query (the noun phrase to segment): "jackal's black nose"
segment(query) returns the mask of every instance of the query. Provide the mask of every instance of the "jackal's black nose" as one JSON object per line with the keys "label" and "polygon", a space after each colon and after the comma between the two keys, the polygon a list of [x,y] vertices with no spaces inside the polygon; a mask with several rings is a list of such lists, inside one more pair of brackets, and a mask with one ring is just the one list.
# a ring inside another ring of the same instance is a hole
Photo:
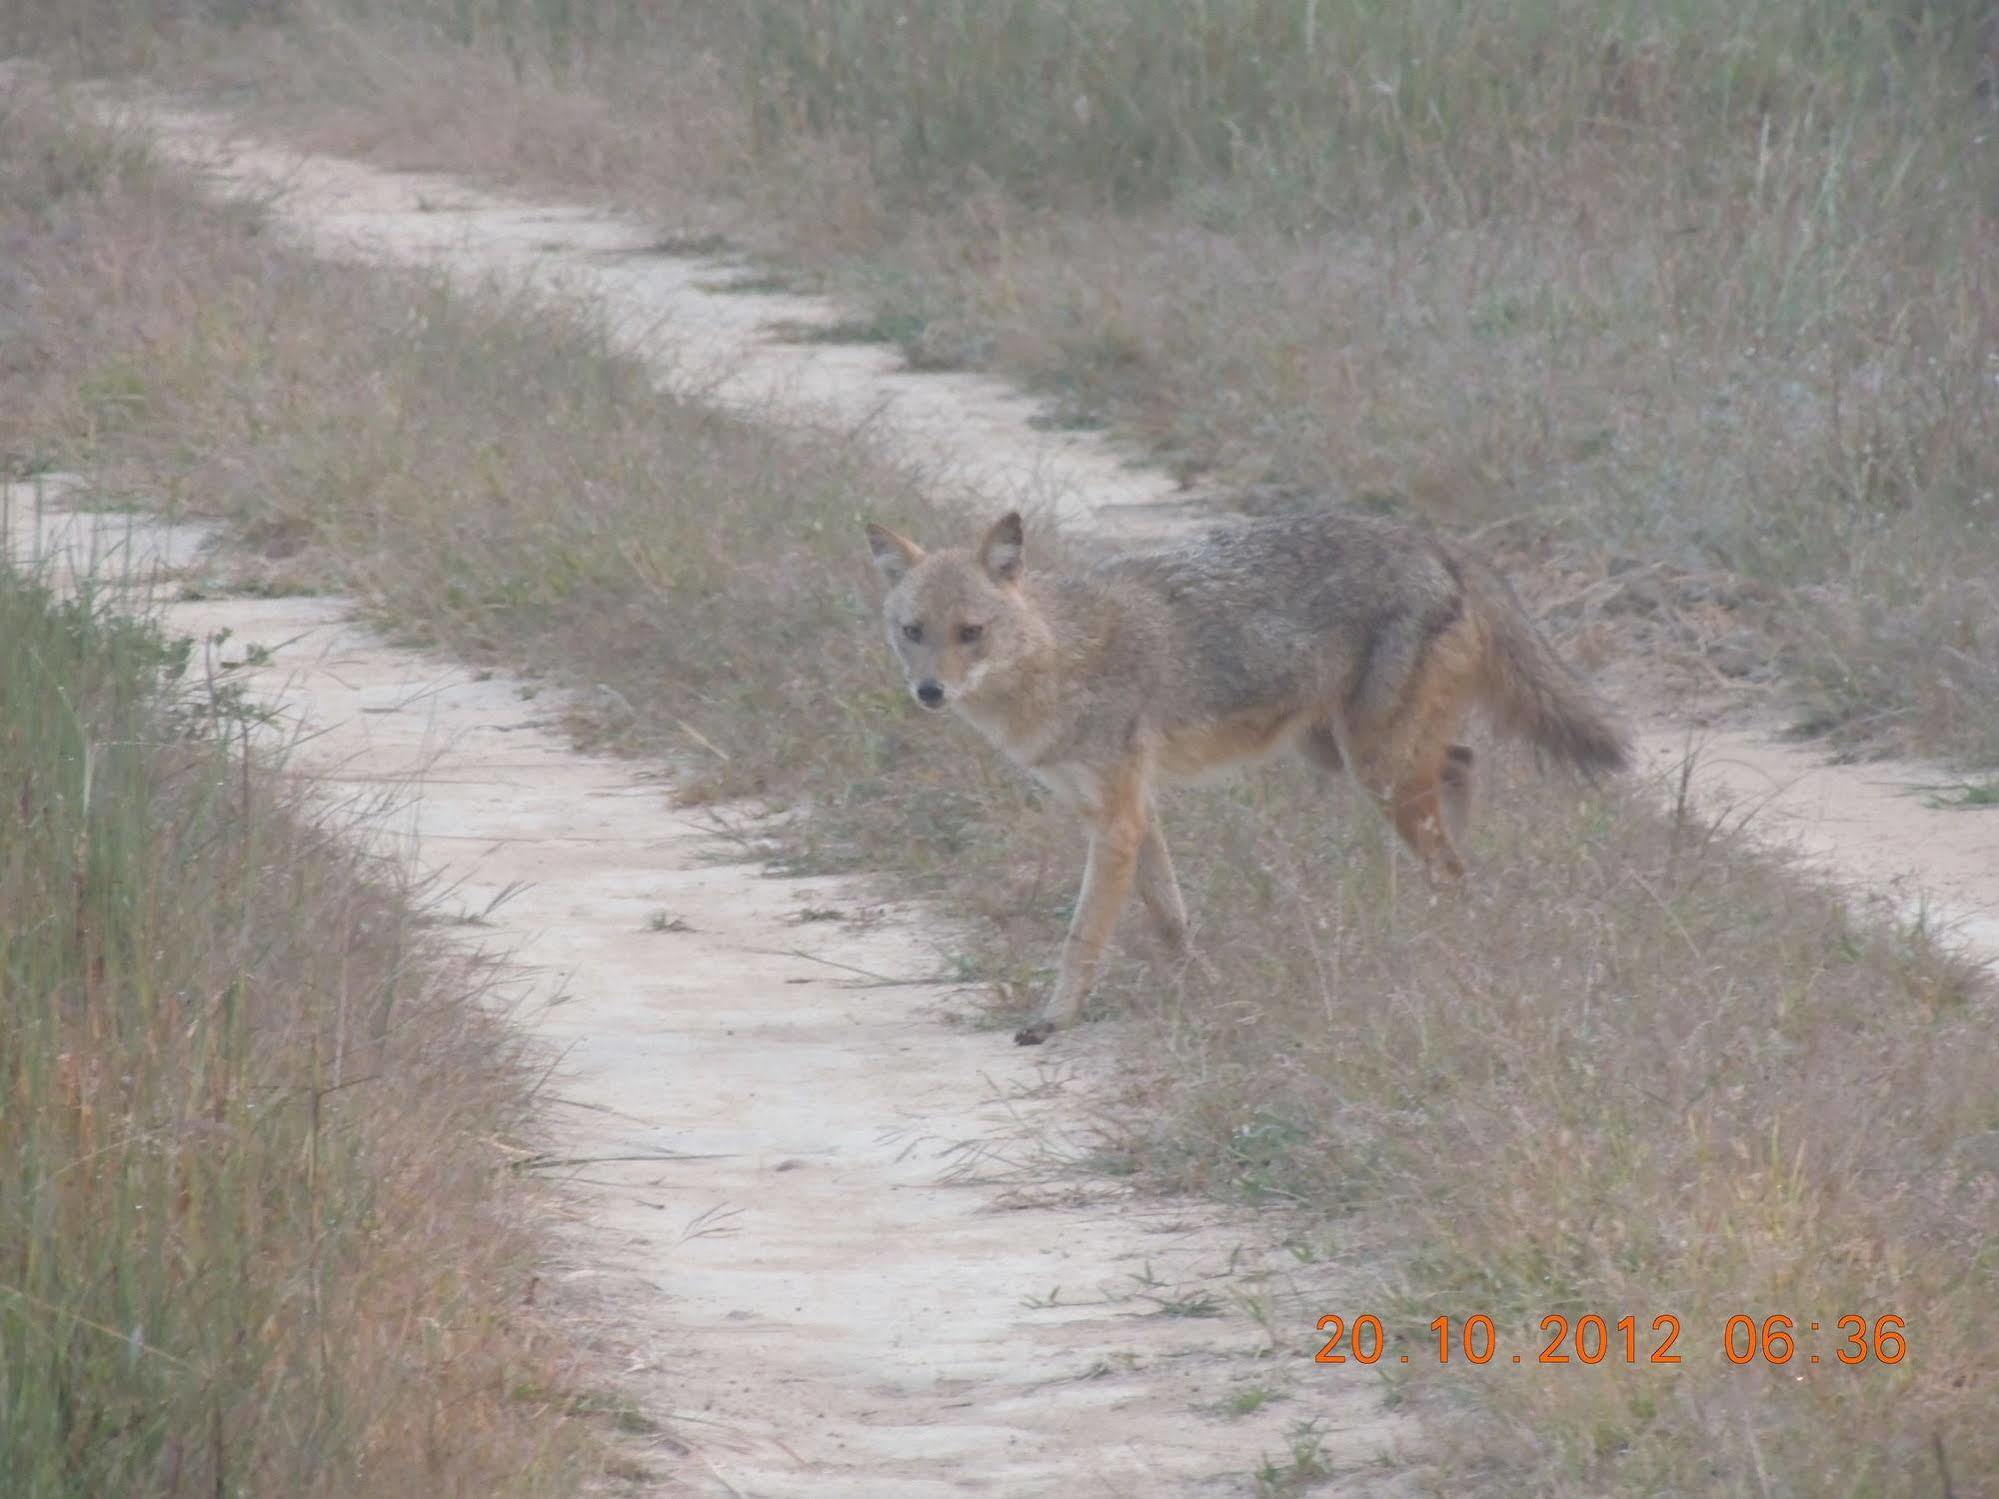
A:
{"label": "jackal's black nose", "polygon": [[942,706],[945,695],[943,687],[935,680],[924,680],[915,686],[915,695],[923,706],[934,709]]}

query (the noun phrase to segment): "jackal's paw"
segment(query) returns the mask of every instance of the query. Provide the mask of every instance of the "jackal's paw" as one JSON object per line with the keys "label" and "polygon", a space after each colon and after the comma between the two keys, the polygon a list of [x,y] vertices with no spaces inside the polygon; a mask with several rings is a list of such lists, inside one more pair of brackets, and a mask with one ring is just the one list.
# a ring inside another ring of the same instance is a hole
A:
{"label": "jackal's paw", "polygon": [[1017,1045],[1026,1046],[1039,1045],[1055,1033],[1056,1027],[1054,1023],[1046,1019],[1039,1019],[1022,1028],[1015,1033],[1014,1040]]}

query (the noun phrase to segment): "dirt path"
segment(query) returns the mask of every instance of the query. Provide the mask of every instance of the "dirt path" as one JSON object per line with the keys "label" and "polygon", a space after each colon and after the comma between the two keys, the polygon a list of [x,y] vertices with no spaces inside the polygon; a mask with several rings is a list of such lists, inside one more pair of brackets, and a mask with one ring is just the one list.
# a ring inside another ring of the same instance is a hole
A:
{"label": "dirt path", "polygon": [[[1273,1221],[1136,1200],[1089,1179],[1053,1180],[1032,1158],[1080,1133],[1092,1085],[1110,1074],[1119,1028],[1094,1026],[1049,1060],[937,1021],[942,992],[906,981],[935,967],[916,924],[893,912],[866,922],[802,922],[806,909],[864,910],[865,892],[825,881],[785,882],[712,861],[716,842],[628,763],[577,756],[519,685],[384,647],[348,625],[338,599],[177,605],[170,623],[277,647],[257,679],[313,736],[298,761],[333,793],[415,777],[399,825],[420,868],[456,883],[456,899],[489,927],[543,975],[533,1026],[564,1051],[558,1150],[578,1160],[574,1268],[653,1410],[673,1412],[707,1468],[706,1492],[767,1495],[1148,1494],[1246,1491],[1261,1459],[1288,1457],[1293,1422],[1320,1419],[1323,1458],[1357,1487],[1402,1433],[1365,1382],[1310,1365],[1308,1328],[1321,1310],[1354,1310],[1357,1270],[1263,1257]],[[233,141],[215,118],[157,108],[143,120],[219,193],[269,195],[287,232],[325,255],[497,273],[601,300],[626,344],[661,363],[663,377],[768,420],[877,427],[887,444],[968,495],[1041,504],[1123,536],[1175,522],[1195,499],[1096,436],[1036,431],[1032,402],[983,376],[906,374],[886,349],[776,342],[767,323],[834,321],[835,309],[812,298],[715,294],[731,265],[664,255],[647,225],[585,210],[525,204],[444,180]],[[1936,813],[1890,787],[1935,778],[1918,767],[1841,769],[1744,735],[1714,734],[1700,758],[1699,796],[1756,803],[1759,823],[1830,857],[1830,872],[1874,889],[1906,875],[1999,948],[1999,815]],[[1290,1396],[1236,1420],[1198,1411],[1252,1387]],[[1683,753],[1684,733],[1661,729],[1644,746],[1662,772]],[[1275,1338],[1228,1303],[1262,1312]],[[1214,1302],[1226,1316],[1173,1316]]]}
{"label": "dirt path", "polygon": [[[278,712],[293,764],[333,806],[390,800],[365,831],[449,891],[444,909],[468,920],[467,938],[522,963],[522,1021],[561,1058],[552,1086],[550,1154],[570,1186],[565,1295],[624,1373],[626,1388],[674,1434],[654,1455],[663,1493],[892,1499],[971,1493],[1017,1496],[1246,1493],[1262,1461],[1288,1462],[1296,1422],[1315,1421],[1321,1460],[1373,1493],[1399,1432],[1372,1373],[1314,1367],[1312,1328],[1322,1310],[1353,1312],[1354,1273],[1271,1245],[1276,1218],[1140,1199],[1112,1183],[1061,1170],[1061,1155],[1087,1147],[1079,1127],[1092,1080],[1110,1074],[1119,1027],[1096,1026],[1057,1060],[1017,1049],[1001,1033],[941,1024],[936,955],[910,913],[870,908],[866,890],[832,881],[764,878],[703,821],[673,810],[664,786],[632,763],[574,753],[547,693],[375,640],[342,598],[221,599],[166,606],[165,626],[205,641],[230,632],[216,659],[269,658],[238,677]],[[113,514],[63,511],[25,484],[4,492],[4,529],[16,557],[109,559],[98,571],[201,575],[200,533]],[[1238,1416],[1219,1407],[1249,1389],[1281,1398]]]}
{"label": "dirt path", "polygon": [[487,276],[583,297],[602,310],[615,341],[658,367],[664,384],[757,419],[877,434],[890,454],[923,470],[940,489],[1051,509],[1076,524],[1113,523],[1122,531],[1187,514],[1200,497],[1092,434],[1037,430],[1038,403],[996,379],[971,374],[906,372],[898,352],[885,345],[795,342],[771,337],[771,326],[826,327],[841,321],[841,310],[823,298],[778,293],[726,294],[713,289],[746,273],[740,260],[676,254],[658,226],[589,209],[508,198],[442,175],[384,171],[344,158],[303,154],[236,136],[222,116],[152,105],[124,116],[153,133],[167,156],[193,167],[218,194],[270,201],[277,220],[297,241],[330,258],[439,267],[464,280]]}
{"label": "dirt path", "polygon": [[1967,810],[1938,805],[1964,777],[1937,766],[1902,760],[1840,766],[1765,734],[1737,731],[1700,731],[1655,723],[1638,739],[1641,762],[1669,787],[1689,751],[1697,755],[1693,788],[1700,804],[1770,843],[1789,848],[1817,875],[1865,900],[1885,901],[1903,919],[1920,918],[1974,950],[1999,959],[1999,808]]}
{"label": "dirt path", "polygon": [[[1203,513],[1205,498],[1094,434],[1038,430],[1035,402],[991,376],[907,372],[895,351],[881,346],[802,344],[773,337],[773,325],[830,325],[841,309],[821,298],[716,291],[744,269],[737,261],[662,254],[660,232],[639,221],[592,209],[524,202],[436,175],[383,172],[359,163],[241,140],[219,116],[156,106],[144,114],[170,154],[202,171],[219,192],[277,197],[275,212],[293,235],[326,255],[448,267],[455,275],[494,273],[587,297],[604,308],[620,341],[657,364],[668,382],[767,420],[876,430],[893,453],[930,469],[939,484],[984,501],[1046,505],[1074,524],[1132,538]],[[1936,809],[1916,788],[1951,783],[1949,772],[1911,761],[1828,766],[1819,755],[1740,728],[1690,732],[1667,713],[1636,703],[1642,762],[1663,783],[1671,783],[1690,748],[1699,751],[1693,791],[1702,805],[1744,819],[1757,835],[1795,848],[1828,878],[1927,916],[1999,955],[1999,814]]]}

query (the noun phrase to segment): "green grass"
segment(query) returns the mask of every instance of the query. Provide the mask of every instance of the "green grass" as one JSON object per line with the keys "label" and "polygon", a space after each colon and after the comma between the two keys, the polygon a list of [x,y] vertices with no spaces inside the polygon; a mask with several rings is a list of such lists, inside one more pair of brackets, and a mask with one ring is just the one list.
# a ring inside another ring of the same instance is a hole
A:
{"label": "green grass", "polygon": [[1268,1404],[1288,1398],[1283,1392],[1259,1384],[1245,1386],[1234,1390],[1210,1408],[1212,1412],[1231,1418],[1238,1418],[1253,1414]]}
{"label": "green grass", "polygon": [[[1112,964],[1096,1013],[1129,1016],[1129,1075],[1107,1111],[1100,1161],[1155,1187],[1360,1217],[1395,1267],[1379,1309],[1396,1337],[1483,1311],[1520,1347],[1548,1312],[1679,1316],[1687,1362],[1676,1370],[1416,1371],[1398,1393],[1425,1418],[1445,1491],[1550,1494],[1757,1492],[1935,1494],[1938,1449],[1960,1476],[1999,1469],[1995,1386],[1981,1377],[1993,1331],[1999,1048],[1989,987],[1924,933],[1867,918],[1644,790],[1609,794],[1541,780],[1493,755],[1465,894],[1431,897],[1336,788],[1291,764],[1169,798],[1163,813],[1211,976],[1156,963],[1142,938]],[[1004,1014],[1038,999],[1081,864],[1074,827],[964,729],[915,710],[888,663],[858,521],[869,514],[932,544],[974,533],[856,445],[774,435],[663,394],[585,320],[402,276],[301,262],[138,166],[82,180],[14,242],[52,335],[0,376],[0,447],[26,447],[200,501],[277,562],[353,588],[392,629],[589,689],[606,684],[634,710],[578,731],[679,762],[685,794],[749,793],[808,811],[777,832],[790,867],[881,869],[964,924],[963,966]],[[1728,1316],[1908,1316],[1914,1355],[1891,1369],[1734,1368],[1720,1354]],[[143,387],[110,425],[88,394],[102,369],[140,369]],[[1293,1488],[1315,1476],[1321,1450],[1309,1430],[1260,1477]],[[1029,566],[1079,560],[1086,546],[1038,529]],[[80,263],[57,221],[111,256]],[[56,137],[41,155],[108,157]],[[1303,1318],[1294,1342],[1301,1360],[1318,1344]]]}
{"label": "green grass", "polygon": [[59,599],[37,579],[0,564],[0,783],[8,787],[0,849],[0,1261],[0,1464],[19,1499],[154,1493],[453,1494],[567,1491],[583,1453],[564,1423],[515,1407],[496,1393],[511,1369],[550,1369],[513,1307],[539,1252],[533,1223],[484,1139],[522,1127],[529,1088],[513,1042],[480,1011],[483,981],[420,939],[408,904],[298,807],[280,780],[230,749],[245,711],[225,684],[190,679],[190,647],[120,615],[93,586]]}
{"label": "green grass", "polygon": [[1283,1499],[1320,1488],[1335,1475],[1323,1456],[1325,1435],[1317,1418],[1309,1418],[1293,1424],[1288,1433],[1289,1451],[1281,1458],[1264,1457],[1253,1474],[1258,1499]]}
{"label": "green grass", "polygon": [[1978,810],[1999,807],[1999,781],[1963,782],[1957,785],[1919,788],[1928,793],[1925,804],[1940,809],[1963,810]]}

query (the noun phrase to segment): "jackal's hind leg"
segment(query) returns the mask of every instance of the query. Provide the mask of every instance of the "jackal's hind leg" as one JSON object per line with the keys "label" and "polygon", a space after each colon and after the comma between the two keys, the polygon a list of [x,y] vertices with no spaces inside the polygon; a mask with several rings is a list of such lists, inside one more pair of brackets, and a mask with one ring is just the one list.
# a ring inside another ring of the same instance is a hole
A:
{"label": "jackal's hind leg", "polygon": [[[1470,814],[1473,756],[1471,748],[1447,741],[1454,728],[1443,714],[1406,716],[1376,729],[1346,725],[1344,734],[1331,716],[1310,725],[1298,740],[1299,749],[1307,760],[1331,775],[1351,769],[1357,781],[1374,797],[1404,842],[1432,874],[1458,878],[1465,872],[1454,840],[1463,836]],[[1425,749],[1441,740],[1441,748]]]}
{"label": "jackal's hind leg", "polygon": [[1444,765],[1433,763],[1400,778],[1382,802],[1404,843],[1414,852],[1430,874],[1456,879],[1463,877],[1465,868],[1453,842],[1447,818],[1449,801],[1455,793],[1446,790]]}
{"label": "jackal's hind leg", "polygon": [[1161,940],[1174,956],[1181,956],[1187,948],[1187,915],[1169,852],[1155,816],[1149,816],[1145,834],[1139,848],[1136,878],[1138,893]]}
{"label": "jackal's hind leg", "polygon": [[1439,774],[1445,830],[1453,844],[1463,841],[1468,835],[1472,804],[1474,755],[1470,748],[1461,744],[1451,744],[1445,751],[1444,762]]}
{"label": "jackal's hind leg", "polygon": [[1311,725],[1298,739],[1299,750],[1311,764],[1331,775],[1338,775],[1344,770],[1345,764],[1336,732],[1329,722],[1322,721]]}

